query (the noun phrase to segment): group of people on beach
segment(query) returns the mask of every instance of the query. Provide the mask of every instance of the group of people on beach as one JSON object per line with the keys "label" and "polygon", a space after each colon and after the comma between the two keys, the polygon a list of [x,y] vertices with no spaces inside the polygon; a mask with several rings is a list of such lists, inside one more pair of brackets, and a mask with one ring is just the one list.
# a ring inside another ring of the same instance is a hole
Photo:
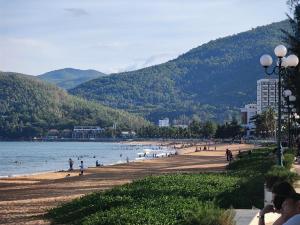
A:
{"label": "group of people on beach", "polygon": [[209,150],[207,151],[214,150],[216,151],[217,150],[215,145],[213,150],[212,148],[211,150],[210,146],[204,146],[202,150],[202,148],[200,145],[199,149],[197,145],[195,151],[195,152],[199,152],[203,150],[204,151],[205,151]]}
{"label": "group of people on beach", "polygon": [[229,163],[230,162],[233,160],[233,156],[232,151],[227,148],[225,153],[226,159]]}
{"label": "group of people on beach", "polygon": [[[70,157],[68,163],[69,161],[69,170],[67,171],[73,171],[74,169],[73,168],[74,162]],[[83,175],[84,167],[83,161],[81,161],[79,167],[80,171],[79,175]]]}
{"label": "group of people on beach", "polygon": [[[68,164],[69,162],[69,167],[68,171],[72,171],[74,170],[73,165],[74,165],[74,161],[70,158],[69,157]],[[80,172],[79,174],[80,176],[83,175],[84,170],[84,166],[83,161],[81,161],[79,166]],[[99,163],[98,159],[97,161],[96,159],[96,167],[100,167],[104,165],[100,163]],[[128,157],[126,157],[126,163],[129,163],[130,162]]]}

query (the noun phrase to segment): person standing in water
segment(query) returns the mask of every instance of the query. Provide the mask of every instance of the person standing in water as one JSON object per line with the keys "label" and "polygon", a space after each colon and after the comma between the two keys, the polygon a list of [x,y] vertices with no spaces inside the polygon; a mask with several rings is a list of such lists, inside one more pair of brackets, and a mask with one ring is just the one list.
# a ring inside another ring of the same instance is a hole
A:
{"label": "person standing in water", "polygon": [[69,171],[72,171],[73,170],[73,166],[74,162],[70,157],[69,160]]}

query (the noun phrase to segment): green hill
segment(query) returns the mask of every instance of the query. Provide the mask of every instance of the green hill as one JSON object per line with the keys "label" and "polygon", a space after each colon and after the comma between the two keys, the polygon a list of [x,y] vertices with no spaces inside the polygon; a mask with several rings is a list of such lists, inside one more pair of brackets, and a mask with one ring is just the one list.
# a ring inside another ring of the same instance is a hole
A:
{"label": "green hill", "polygon": [[106,76],[106,74],[100,72],[95,70],[82,70],[70,68],[66,68],[64,69],[56,70],[48,72],[38,76],[41,79],[51,83],[55,84],[60,87],[66,89],[74,88],[76,86],[87,81],[104,76]]}
{"label": "green hill", "polygon": [[51,84],[48,84],[33,77],[25,76],[21,74],[0,72],[0,137],[10,138],[29,137],[44,135],[50,129],[72,129],[74,125],[97,125],[103,127],[112,126],[114,122],[118,124],[118,128],[137,128],[147,123],[144,119],[130,114],[126,112],[112,109],[94,102],[90,102],[68,94],[63,90]]}
{"label": "green hill", "polygon": [[153,121],[167,116],[172,119],[178,118],[183,115],[191,117],[198,116],[204,120],[211,119],[219,121],[227,120],[245,104],[256,101],[256,81],[261,78],[265,78],[264,72],[259,63],[259,59],[262,54],[267,53],[272,54],[274,47],[282,42],[282,35],[281,28],[289,28],[287,20],[269,25],[256,28],[249,31],[211,41],[191,50],[175,59],[166,63],[134,71],[121,73],[99,78],[89,82],[84,83],[69,91],[71,93],[89,99],[95,100],[112,107],[122,109],[142,115]]}

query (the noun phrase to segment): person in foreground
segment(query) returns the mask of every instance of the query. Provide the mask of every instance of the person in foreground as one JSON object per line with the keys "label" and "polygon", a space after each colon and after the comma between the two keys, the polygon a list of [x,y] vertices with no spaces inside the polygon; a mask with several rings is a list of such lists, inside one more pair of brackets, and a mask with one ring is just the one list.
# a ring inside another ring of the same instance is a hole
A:
{"label": "person in foreground", "polygon": [[259,217],[259,221],[258,225],[265,225],[265,214],[270,213],[278,213],[282,215],[272,224],[275,225],[281,225],[287,220],[286,216],[283,215],[282,209],[282,205],[286,198],[296,193],[296,192],[293,187],[287,182],[282,182],[274,185],[272,191],[272,202],[273,204],[266,205],[260,212]]}
{"label": "person in foreground", "polygon": [[294,193],[286,198],[282,205],[282,216],[285,220],[286,222],[282,224],[284,225],[300,225],[300,194],[298,193]]}

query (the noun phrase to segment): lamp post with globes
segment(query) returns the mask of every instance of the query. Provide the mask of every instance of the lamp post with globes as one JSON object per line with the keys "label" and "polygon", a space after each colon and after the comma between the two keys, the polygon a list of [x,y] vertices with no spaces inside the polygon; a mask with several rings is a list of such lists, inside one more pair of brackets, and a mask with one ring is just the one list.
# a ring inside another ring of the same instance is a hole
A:
{"label": "lamp post with globes", "polygon": [[297,56],[292,54],[287,57],[285,57],[287,53],[287,51],[286,47],[282,45],[278,45],[274,50],[274,52],[277,58],[277,63],[269,73],[268,68],[268,67],[272,65],[273,60],[271,56],[266,54],[261,56],[260,61],[261,65],[265,68],[265,72],[268,76],[273,74],[278,75],[278,100],[277,131],[277,149],[278,165],[282,166],[282,160],[281,139],[281,106],[282,102],[281,98],[282,94],[282,85],[281,81],[285,72],[285,70],[289,67],[296,67],[298,64],[299,60]]}
{"label": "lamp post with globes", "polygon": [[286,103],[285,105],[285,109],[284,109],[288,117],[288,147],[290,148],[291,141],[290,136],[290,112],[291,114],[290,110],[291,110],[290,104],[289,97],[293,95],[292,94],[291,90],[287,89],[283,91],[283,95],[285,98]]}
{"label": "lamp post with globes", "polygon": [[292,94],[291,90],[287,89],[288,90],[284,90],[283,93],[284,96],[286,101],[286,109],[288,117],[288,147],[291,148],[291,142],[292,144],[291,137],[291,119],[293,106],[292,104],[295,100],[296,102],[296,97],[292,95]]}

